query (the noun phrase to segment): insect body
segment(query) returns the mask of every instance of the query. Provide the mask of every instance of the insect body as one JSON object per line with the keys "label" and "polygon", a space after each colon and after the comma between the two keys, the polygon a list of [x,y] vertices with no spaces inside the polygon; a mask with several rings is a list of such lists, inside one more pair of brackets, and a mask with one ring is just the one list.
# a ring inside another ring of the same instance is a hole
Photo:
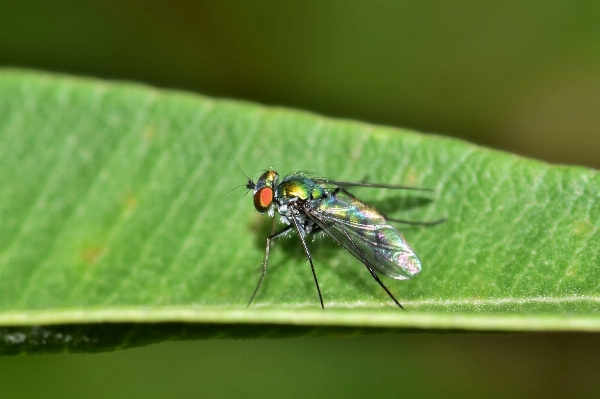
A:
{"label": "insect body", "polygon": [[270,169],[255,182],[248,180],[247,188],[253,190],[254,205],[258,212],[274,217],[275,211],[279,213],[283,222],[288,225],[282,231],[272,234],[267,238],[262,274],[248,305],[252,302],[266,273],[271,241],[294,230],[298,233],[309,261],[322,309],[324,305],[310,252],[305,239],[307,235],[323,232],[329,236],[338,244],[364,264],[372,276],[399,307],[404,309],[379,278],[376,272],[382,273],[395,279],[408,279],[421,271],[421,263],[400,232],[390,225],[388,221],[393,221],[420,224],[434,224],[439,222],[425,223],[410,222],[388,218],[369,205],[363,202],[348,192],[347,188],[355,186],[398,189],[416,189],[409,187],[375,184],[343,182],[320,178],[310,178],[300,173],[295,173],[285,176],[280,182],[278,173]]}

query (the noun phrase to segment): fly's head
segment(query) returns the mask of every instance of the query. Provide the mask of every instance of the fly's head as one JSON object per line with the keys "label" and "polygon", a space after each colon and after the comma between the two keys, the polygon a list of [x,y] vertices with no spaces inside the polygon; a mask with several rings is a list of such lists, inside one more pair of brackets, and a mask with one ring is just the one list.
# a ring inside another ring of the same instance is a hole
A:
{"label": "fly's head", "polygon": [[274,196],[274,192],[279,175],[275,171],[269,170],[259,177],[258,181],[256,183],[249,181],[247,185],[247,189],[253,189],[253,195],[254,205],[257,211],[262,214],[267,213],[272,217],[274,214],[273,206]]}

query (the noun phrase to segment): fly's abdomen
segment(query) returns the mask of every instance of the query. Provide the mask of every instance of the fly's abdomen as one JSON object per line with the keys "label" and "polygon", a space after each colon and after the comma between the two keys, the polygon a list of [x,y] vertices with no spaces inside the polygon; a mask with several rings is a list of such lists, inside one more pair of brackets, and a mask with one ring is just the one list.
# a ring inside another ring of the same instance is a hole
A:
{"label": "fly's abdomen", "polygon": [[421,263],[400,232],[388,223],[384,217],[373,208],[354,198],[347,196],[337,195],[327,197],[322,200],[314,214],[321,221],[320,225],[330,236],[362,262],[376,270],[390,277],[397,279],[407,279],[421,271]]}
{"label": "fly's abdomen", "polygon": [[408,279],[421,271],[421,263],[400,232],[389,224],[381,226],[376,230],[377,240],[376,250],[377,256],[380,262],[380,271],[392,278],[399,279]]}

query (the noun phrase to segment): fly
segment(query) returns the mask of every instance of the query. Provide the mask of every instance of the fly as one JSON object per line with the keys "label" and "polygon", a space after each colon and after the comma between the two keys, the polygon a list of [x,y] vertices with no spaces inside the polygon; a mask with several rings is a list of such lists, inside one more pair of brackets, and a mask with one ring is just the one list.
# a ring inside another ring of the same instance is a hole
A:
{"label": "fly", "polygon": [[324,305],[312,258],[306,242],[306,236],[322,232],[329,236],[339,245],[364,264],[374,279],[385,291],[398,307],[405,309],[378,277],[377,272],[399,280],[409,279],[421,271],[421,263],[400,232],[388,222],[395,222],[411,224],[433,225],[444,221],[424,222],[413,222],[389,218],[371,206],[363,202],[346,190],[352,187],[364,187],[394,189],[432,190],[401,186],[339,181],[321,178],[311,178],[301,173],[293,173],[286,176],[280,181],[278,173],[272,170],[263,173],[256,183],[249,179],[246,187],[253,192],[254,206],[259,213],[275,217],[275,210],[287,226],[282,230],[267,237],[262,274],[248,304],[251,304],[266,274],[270,248],[273,240],[295,230],[299,236],[311,267],[321,306],[324,310]]}

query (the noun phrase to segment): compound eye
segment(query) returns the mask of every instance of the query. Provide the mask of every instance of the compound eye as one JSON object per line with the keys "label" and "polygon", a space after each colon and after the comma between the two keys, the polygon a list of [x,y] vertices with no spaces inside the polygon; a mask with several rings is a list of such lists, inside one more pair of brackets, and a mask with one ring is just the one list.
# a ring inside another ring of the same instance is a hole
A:
{"label": "compound eye", "polygon": [[273,201],[273,190],[269,187],[263,187],[258,190],[254,195],[254,205],[257,211],[261,213],[266,213],[271,205]]}

